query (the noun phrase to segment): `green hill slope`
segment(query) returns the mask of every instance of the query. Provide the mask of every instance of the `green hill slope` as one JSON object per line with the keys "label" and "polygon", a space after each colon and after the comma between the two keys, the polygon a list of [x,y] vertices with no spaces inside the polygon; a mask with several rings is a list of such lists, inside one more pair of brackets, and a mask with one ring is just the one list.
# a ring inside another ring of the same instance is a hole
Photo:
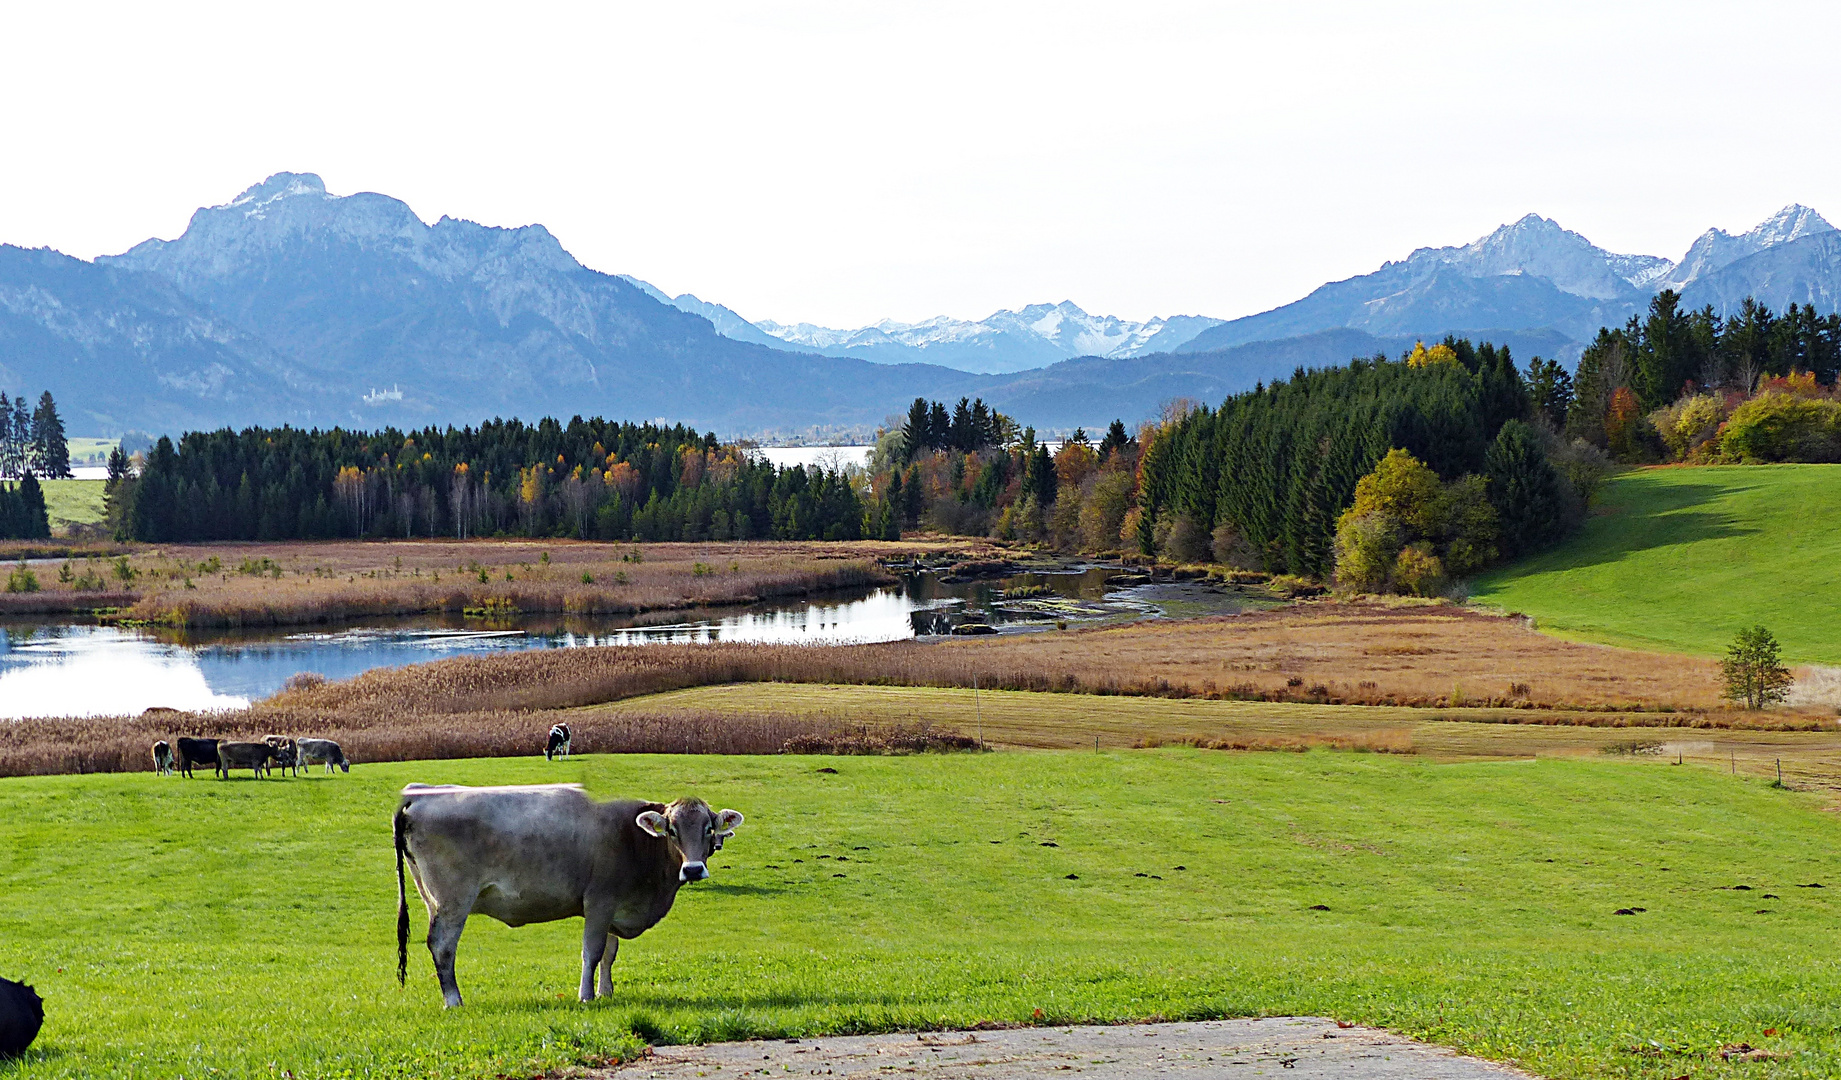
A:
{"label": "green hill slope", "polygon": [[1783,644],[1786,660],[1841,664],[1841,495],[1841,464],[1642,469],[1611,479],[1580,534],[1557,549],[1486,575],[1472,590],[1473,599],[1535,616],[1541,629],[1567,637],[1662,650],[1712,655],[1723,652],[1738,629],[1758,622],[1770,628]]}

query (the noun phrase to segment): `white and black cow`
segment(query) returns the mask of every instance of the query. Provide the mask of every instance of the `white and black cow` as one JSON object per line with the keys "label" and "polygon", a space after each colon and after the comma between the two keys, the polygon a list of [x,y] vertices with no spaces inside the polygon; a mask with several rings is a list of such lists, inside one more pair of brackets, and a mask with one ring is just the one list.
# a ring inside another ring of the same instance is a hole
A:
{"label": "white and black cow", "polygon": [[16,1057],[24,1052],[36,1038],[42,1025],[44,1013],[42,1000],[31,986],[0,978],[0,1060]]}
{"label": "white and black cow", "polygon": [[339,744],[332,740],[308,738],[297,739],[298,762],[302,768],[316,764],[324,764],[326,771],[330,774],[336,765],[342,772],[350,773],[350,764]]}
{"label": "white and black cow", "polygon": [[546,742],[545,752],[546,760],[553,760],[557,757],[568,757],[571,752],[571,732],[567,723],[557,723],[550,729]]}
{"label": "white and black cow", "polygon": [[175,760],[171,745],[165,740],[155,741],[152,747],[152,756],[156,769],[156,773],[161,776],[171,775],[175,770]]}
{"label": "white and black cow", "polygon": [[511,926],[584,917],[580,1001],[593,1000],[597,965],[601,995],[612,993],[611,970],[620,939],[633,939],[666,917],[682,884],[708,877],[707,861],[744,820],[735,810],[712,811],[701,799],[685,798],[667,805],[636,800],[594,802],[578,784],[489,787],[408,785],[393,822],[398,874],[399,983],[406,979],[409,920],[403,874],[405,859],[430,917],[427,941],[447,1007],[462,1004],[455,974],[456,947],[469,915],[479,912]]}

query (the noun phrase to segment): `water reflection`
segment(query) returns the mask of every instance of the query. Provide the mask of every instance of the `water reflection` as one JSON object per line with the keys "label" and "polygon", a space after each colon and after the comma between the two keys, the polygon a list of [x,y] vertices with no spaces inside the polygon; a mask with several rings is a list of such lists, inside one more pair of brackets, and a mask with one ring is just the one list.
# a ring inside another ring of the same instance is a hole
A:
{"label": "water reflection", "polygon": [[874,589],[853,598],[823,602],[794,601],[723,613],[671,613],[639,618],[534,617],[509,625],[446,617],[372,621],[370,625],[329,631],[169,630],[61,624],[0,625],[0,719],[55,715],[123,715],[158,706],[187,710],[235,708],[278,691],[293,674],[310,671],[334,680],[351,677],[373,668],[411,664],[448,656],[522,650],[634,644],[736,642],[794,644],[850,644],[897,640],[917,635],[915,615],[925,613],[936,601],[914,597],[906,588]]}
{"label": "water reflection", "polygon": [[867,590],[822,601],[792,600],[746,608],[602,618],[553,615],[523,617],[509,624],[442,616],[367,621],[366,625],[321,631],[136,629],[66,624],[0,624],[0,719],[60,715],[124,715],[159,706],[192,711],[234,708],[276,692],[296,673],[314,672],[336,681],[374,668],[410,664],[449,656],[538,649],[637,644],[735,642],[821,645],[871,643],[953,632],[969,623],[1015,630],[1060,621],[1142,611],[1144,605],[1109,597],[1105,579],[1117,570],[1094,568],[1072,573],[1018,575],[1004,579],[951,583],[926,573],[910,576],[898,587]]}
{"label": "water reflection", "polygon": [[248,704],[249,697],[215,690],[192,652],[108,628],[65,626],[40,629],[21,640],[12,631],[0,631],[0,720],[47,715],[117,715],[138,713],[156,704],[187,710],[233,709]]}

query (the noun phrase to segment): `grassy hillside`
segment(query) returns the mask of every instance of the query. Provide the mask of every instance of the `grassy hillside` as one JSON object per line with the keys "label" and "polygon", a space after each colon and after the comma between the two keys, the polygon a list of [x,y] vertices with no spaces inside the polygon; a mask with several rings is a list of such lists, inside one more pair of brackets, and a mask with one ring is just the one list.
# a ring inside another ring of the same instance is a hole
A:
{"label": "grassy hillside", "polygon": [[[0,1077],[342,1076],[487,1077],[599,1060],[643,1037],[665,1041],[1020,1022],[1311,1013],[1376,1024],[1560,1077],[1809,1076],[1841,1074],[1841,968],[1826,961],[1841,903],[1836,872],[1832,825],[1815,798],[1702,769],[1622,760],[1444,764],[1392,755],[1164,750],[860,758],[626,756],[363,765],[347,775],[253,781],[94,775],[0,781],[7,840],[0,848],[0,973],[37,984],[50,1012],[39,1046]],[[620,949],[612,999],[577,1004],[579,920],[509,929],[483,917],[470,922],[460,947],[461,1011],[442,1012],[413,892],[411,982],[395,985],[389,817],[397,788],[408,780],[476,783],[581,780],[599,794],[699,794],[749,815],[740,832],[662,925]],[[1777,1067],[1722,1062],[1711,1052],[1742,1040],[1790,1055]]]}
{"label": "grassy hillside", "polygon": [[104,521],[105,509],[103,496],[104,480],[48,479],[40,481],[45,494],[48,516],[53,529],[70,524],[92,524]]}
{"label": "grassy hillside", "polygon": [[1841,665],[1841,627],[1831,610],[1841,584],[1841,464],[1642,469],[1612,479],[1581,533],[1558,549],[1487,575],[1472,589],[1474,599],[1534,615],[1541,629],[1566,636],[1627,646],[1711,655],[1722,653],[1739,628],[1761,622],[1776,634],[1790,660]]}

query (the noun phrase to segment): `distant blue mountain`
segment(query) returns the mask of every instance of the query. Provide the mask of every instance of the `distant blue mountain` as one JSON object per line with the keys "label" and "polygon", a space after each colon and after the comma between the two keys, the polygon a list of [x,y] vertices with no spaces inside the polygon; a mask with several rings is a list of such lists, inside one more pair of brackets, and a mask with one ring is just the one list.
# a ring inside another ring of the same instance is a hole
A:
{"label": "distant blue mountain", "polygon": [[363,426],[474,423],[492,416],[590,415],[682,421],[730,434],[846,427],[863,431],[918,397],[980,396],[1022,421],[1047,429],[1144,418],[1173,396],[1214,402],[1257,383],[1454,333],[1510,346],[1518,358],[1571,358],[1601,325],[1621,323],[1662,287],[1681,288],[1688,303],[1729,310],[1749,294],[1779,308],[1795,301],[1834,311],[1841,302],[1841,235],[1810,209],[1792,206],[1740,236],[1710,230],[1679,261],[1609,253],[1550,221],[1532,215],[1461,247],[1426,249],[1273,310],[1228,322],[1194,315],[1138,322],[1088,314],[1068,301],[1003,311],[977,323],[943,319],[841,331],[749,321],[725,306],[581,266],[542,225],[496,229],[450,218],[426,225],[402,202],[381,194],[331,195],[313,174],[281,173],[193,216],[184,234],[92,262],[0,245],[0,390],[57,395],[76,435],[269,423]]}

